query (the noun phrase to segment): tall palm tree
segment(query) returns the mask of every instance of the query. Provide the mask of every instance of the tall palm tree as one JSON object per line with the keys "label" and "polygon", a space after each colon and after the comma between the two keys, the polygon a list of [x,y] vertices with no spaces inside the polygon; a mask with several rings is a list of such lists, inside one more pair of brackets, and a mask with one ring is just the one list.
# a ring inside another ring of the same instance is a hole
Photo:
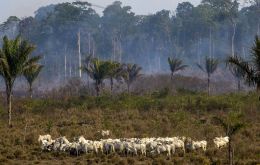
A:
{"label": "tall palm tree", "polygon": [[29,68],[29,69],[24,72],[24,76],[26,79],[29,85],[29,91],[28,89],[29,93],[31,99],[32,97],[33,90],[32,87],[34,81],[35,81],[43,67],[42,65],[35,65],[37,66],[33,66]]}
{"label": "tall palm tree", "polygon": [[140,71],[143,69],[136,64],[126,64],[124,70],[123,79],[127,85],[127,90],[129,94],[130,92],[130,87],[133,82],[139,77],[141,76]]}
{"label": "tall palm tree", "polygon": [[114,61],[110,61],[109,63],[108,61],[109,69],[108,74],[110,81],[110,87],[112,93],[113,91],[113,89],[114,79],[118,80],[122,77],[123,71],[123,66],[119,63]]}
{"label": "tall palm tree", "polygon": [[242,119],[242,115],[239,113],[235,112],[231,112],[226,116],[218,117],[214,117],[215,120],[222,126],[226,133],[226,137],[227,135],[229,138],[228,150],[228,154],[229,164],[232,165],[233,165],[233,154],[234,156],[233,149],[233,140],[234,136],[246,125],[240,120]]}
{"label": "tall palm tree", "polygon": [[238,67],[242,70],[243,74],[242,72],[244,78],[249,85],[256,85],[256,88],[257,92],[260,92],[260,39],[257,35],[255,38],[254,44],[251,49],[251,59],[250,61],[246,61],[240,57],[237,56],[231,57],[228,58],[228,63],[229,63]]}
{"label": "tall palm tree", "polygon": [[3,42],[2,49],[0,49],[0,74],[3,78],[5,82],[8,107],[8,123],[11,128],[12,126],[11,120],[12,118],[12,101],[13,85],[17,77],[22,75],[30,68],[39,65],[36,63],[40,60],[40,56],[30,57],[31,54],[35,48],[36,47],[26,41],[21,39],[18,35],[14,40],[9,40],[6,36],[4,37],[3,38]]}
{"label": "tall palm tree", "polygon": [[174,58],[170,58],[169,56],[168,61],[170,67],[171,73],[171,79],[173,79],[173,77],[174,73],[178,71],[183,70],[187,67],[188,67],[187,65],[183,65],[183,61],[179,59],[172,57]]}
{"label": "tall palm tree", "polygon": [[210,57],[206,57],[204,63],[205,61],[204,66],[205,64],[204,68],[202,65],[198,64],[197,65],[199,68],[200,69],[207,74],[207,79],[208,93],[209,96],[210,92],[210,79],[211,75],[215,72],[219,64],[219,61],[217,59]]}
{"label": "tall palm tree", "polygon": [[82,70],[88,74],[95,82],[95,87],[97,96],[101,95],[100,94],[100,90],[104,80],[105,79],[108,77],[108,73],[109,67],[108,62],[104,61],[101,61],[97,59],[92,59],[89,65],[90,66],[85,66],[85,64],[82,68]]}

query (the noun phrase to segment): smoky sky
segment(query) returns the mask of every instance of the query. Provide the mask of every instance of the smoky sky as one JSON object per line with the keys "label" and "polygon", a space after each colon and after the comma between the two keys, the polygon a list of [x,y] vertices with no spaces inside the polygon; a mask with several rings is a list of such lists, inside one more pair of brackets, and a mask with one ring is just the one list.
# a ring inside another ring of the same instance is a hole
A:
{"label": "smoky sky", "polygon": [[[9,16],[16,16],[20,18],[22,18],[28,16],[33,16],[35,11],[39,8],[39,7],[44,6],[51,4],[55,4],[63,2],[72,2],[77,0],[0,0],[0,23],[4,22]],[[163,9],[174,11],[179,2],[180,3],[188,0],[120,0],[123,4],[124,5],[128,5],[132,7],[132,11],[133,11],[137,14],[150,14],[154,13]],[[110,4],[114,2],[116,0],[87,0],[88,2],[105,7]],[[199,4],[201,0],[190,0],[193,5],[197,5]],[[102,9],[95,8],[96,11],[101,14],[102,13]]]}

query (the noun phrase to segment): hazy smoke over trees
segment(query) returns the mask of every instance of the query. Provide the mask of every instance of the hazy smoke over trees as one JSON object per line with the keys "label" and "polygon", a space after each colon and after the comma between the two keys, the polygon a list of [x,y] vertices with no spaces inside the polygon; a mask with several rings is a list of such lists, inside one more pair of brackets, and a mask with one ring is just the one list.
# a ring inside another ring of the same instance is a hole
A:
{"label": "hazy smoke over trees", "polygon": [[65,3],[43,7],[37,10],[34,17],[30,17],[20,20],[15,17],[10,17],[7,21],[0,25],[0,36],[6,35],[13,37],[18,34],[37,45],[37,49],[35,53],[44,55],[42,62],[46,67],[43,72],[42,77],[49,79],[51,77],[62,80],[66,77],[75,77],[79,76],[79,52],[83,59],[88,55],[102,59],[105,59],[127,63],[135,63],[140,65],[146,73],[169,72],[167,58],[173,56],[183,59],[188,64],[193,65],[200,62],[206,56],[224,59],[228,56],[237,52],[244,57],[248,56],[250,47],[255,35],[260,33],[260,6],[258,0],[251,2],[249,7],[240,8],[237,0],[204,0],[196,7],[189,2],[180,3],[174,12],[165,10],[159,11],[157,13],[148,15],[137,15],[131,11],[131,6],[123,6],[121,2],[117,1],[105,8],[102,16],[97,14],[94,7],[90,3],[84,2]]}

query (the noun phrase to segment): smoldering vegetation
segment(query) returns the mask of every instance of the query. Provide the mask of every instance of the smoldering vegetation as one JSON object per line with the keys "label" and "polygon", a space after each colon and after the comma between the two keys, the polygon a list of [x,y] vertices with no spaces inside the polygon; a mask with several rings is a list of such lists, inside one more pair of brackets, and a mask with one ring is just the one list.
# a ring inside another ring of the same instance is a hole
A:
{"label": "smoldering vegetation", "polygon": [[[144,73],[154,75],[152,74],[164,73],[168,72],[167,58],[173,56],[183,59],[184,63],[194,66],[197,63],[201,63],[205,56],[215,57],[223,61],[230,55],[237,53],[239,56],[247,58],[250,54],[250,46],[252,45],[254,36],[259,33],[260,29],[259,10],[259,2],[255,1],[243,7],[236,1],[227,1],[222,3],[218,3],[214,1],[203,0],[197,7],[188,2],[180,3],[177,8],[170,11],[165,10],[159,11],[155,14],[143,15],[138,15],[133,12],[130,6],[124,6],[121,2],[117,1],[103,9],[103,14],[99,15],[95,10],[98,6],[85,2],[64,3],[42,7],[35,11],[35,16],[20,19],[14,16],[10,17],[7,21],[1,24],[0,29],[0,36],[6,35],[12,38],[19,34],[24,38],[37,45],[37,50],[33,53],[43,55],[42,64],[46,66],[40,76],[42,81],[47,78],[44,88],[55,87],[64,84],[64,80],[79,76],[79,55],[83,60],[88,55],[105,60],[117,61],[123,63],[135,63],[142,67]],[[232,77],[223,75],[222,79],[229,82]],[[194,75],[193,72],[186,72],[185,75]],[[222,65],[223,72],[227,72],[224,64]],[[196,75],[201,75],[200,71]]]}

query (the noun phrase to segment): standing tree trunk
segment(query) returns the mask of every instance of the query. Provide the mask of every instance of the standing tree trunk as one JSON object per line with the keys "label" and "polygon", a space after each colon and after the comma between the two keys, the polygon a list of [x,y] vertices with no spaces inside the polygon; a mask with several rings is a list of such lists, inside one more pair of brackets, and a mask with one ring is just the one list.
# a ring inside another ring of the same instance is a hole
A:
{"label": "standing tree trunk", "polygon": [[96,84],[96,95],[99,96],[100,94],[100,86],[98,82],[96,82],[95,86]]}
{"label": "standing tree trunk", "polygon": [[210,74],[208,74],[208,78],[207,82],[208,88],[207,86],[208,90],[208,97],[210,94]]}
{"label": "standing tree trunk", "polygon": [[67,79],[67,57],[65,53],[64,60],[64,71],[65,83]]}
{"label": "standing tree trunk", "polygon": [[260,35],[260,21],[259,19],[258,24],[257,35]]}
{"label": "standing tree trunk", "polygon": [[230,135],[229,137],[229,142],[228,149],[228,153],[229,165],[233,165],[233,161],[232,152],[232,141]]}
{"label": "standing tree trunk", "polygon": [[112,39],[113,50],[112,54],[113,52],[112,56],[112,60],[110,61],[115,61],[116,51],[116,40],[114,36]]}
{"label": "standing tree trunk", "polygon": [[210,34],[209,45],[209,49],[210,59],[212,56],[212,30],[210,26],[210,30],[209,34],[210,32],[209,36]]}
{"label": "standing tree trunk", "polygon": [[91,44],[90,37],[90,33],[88,33],[88,55],[92,54],[91,53]]}
{"label": "standing tree trunk", "polygon": [[29,93],[31,100],[33,96],[32,84],[30,84],[29,87]]}
{"label": "standing tree trunk", "polygon": [[78,58],[79,62],[79,78],[83,77],[82,76],[81,67],[82,67],[81,60],[81,34],[79,29],[78,34],[78,54],[79,58],[78,56],[79,60]]}
{"label": "standing tree trunk", "polygon": [[159,54],[158,59],[158,72],[160,72],[161,68],[161,59]]}
{"label": "standing tree trunk", "polygon": [[122,45],[120,40],[119,42],[119,61],[121,64],[122,60]]}
{"label": "standing tree trunk", "polygon": [[11,85],[6,85],[6,93],[7,97],[8,111],[8,124],[11,129],[12,126],[12,122],[11,124],[12,116],[12,89]]}
{"label": "standing tree trunk", "polygon": [[233,58],[235,54],[234,49],[234,43],[236,32],[236,23],[232,23],[233,29],[232,42],[232,47],[231,45],[232,52],[232,56]]}
{"label": "standing tree trunk", "polygon": [[113,78],[111,76],[110,80],[111,90],[111,94],[113,94]]}
{"label": "standing tree trunk", "polygon": [[[94,59],[95,57],[95,43],[93,39],[92,46],[92,55]],[[97,59],[99,59],[99,56],[97,56]]]}

